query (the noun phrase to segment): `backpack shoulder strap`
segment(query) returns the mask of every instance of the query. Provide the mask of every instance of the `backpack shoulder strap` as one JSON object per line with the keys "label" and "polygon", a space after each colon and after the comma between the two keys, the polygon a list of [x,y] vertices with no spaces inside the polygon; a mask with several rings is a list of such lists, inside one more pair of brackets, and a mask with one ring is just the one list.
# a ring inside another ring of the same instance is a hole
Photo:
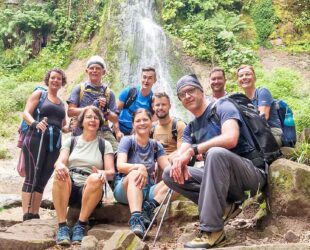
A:
{"label": "backpack shoulder strap", "polygon": [[111,90],[107,85],[104,92],[104,95],[106,99],[107,104],[107,106],[110,100],[110,92]]}
{"label": "backpack shoulder strap", "polygon": [[41,89],[41,95],[39,101],[39,102],[36,108],[37,112],[37,119],[35,120],[39,121],[40,117],[40,109],[43,103],[47,97],[47,91],[45,89]]}
{"label": "backpack shoulder strap", "polygon": [[80,94],[79,99],[80,103],[83,98],[86,85],[86,83],[82,82],[80,84]]}
{"label": "backpack shoulder strap", "polygon": [[137,92],[138,92],[136,87],[131,87],[129,90],[127,97],[125,101],[124,105],[123,109],[124,108],[128,109],[130,107],[137,97]]}
{"label": "backpack shoulder strap", "polygon": [[156,121],[152,123],[152,125],[150,133],[150,138],[153,138],[156,127],[158,125],[158,121]]}
{"label": "backpack shoulder strap", "polygon": [[171,129],[173,139],[176,141],[177,141],[178,132],[177,129],[177,124],[179,120],[178,118],[174,117],[172,123],[172,131]]}
{"label": "backpack shoulder strap", "polygon": [[158,145],[156,140],[154,139],[150,139],[151,141],[152,146],[154,154],[154,158],[157,159],[158,153]]}
{"label": "backpack shoulder strap", "polygon": [[77,143],[77,137],[76,136],[72,136],[71,139],[70,147],[69,156],[71,154],[73,150]]}
{"label": "backpack shoulder strap", "polygon": [[99,149],[102,155],[102,158],[104,158],[105,148],[105,141],[102,137],[98,137]]}

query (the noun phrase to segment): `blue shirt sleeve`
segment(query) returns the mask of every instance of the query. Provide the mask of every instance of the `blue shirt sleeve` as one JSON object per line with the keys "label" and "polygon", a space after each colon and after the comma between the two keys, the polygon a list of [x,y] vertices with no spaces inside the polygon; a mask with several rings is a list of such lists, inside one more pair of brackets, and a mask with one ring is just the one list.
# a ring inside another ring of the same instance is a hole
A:
{"label": "blue shirt sleeve", "polygon": [[116,103],[115,96],[112,90],[110,90],[110,97],[108,107],[112,112],[117,112],[117,107]]}
{"label": "blue shirt sleeve", "polygon": [[241,124],[241,117],[239,112],[235,106],[230,101],[224,100],[220,100],[217,105],[216,112],[218,115],[220,119],[221,127],[227,120],[232,119],[234,119],[238,121],[239,125]]}
{"label": "blue shirt sleeve", "polygon": [[183,131],[182,142],[192,144],[191,131],[189,123],[188,126],[187,124]]}
{"label": "blue shirt sleeve", "polygon": [[130,87],[126,87],[126,88],[122,90],[119,96],[119,100],[122,102],[125,102],[129,93]]}
{"label": "blue shirt sleeve", "polygon": [[261,106],[269,106],[270,108],[271,104],[272,106],[273,98],[269,90],[265,88],[260,88],[258,92],[257,98],[258,100],[258,104],[259,108]]}
{"label": "blue shirt sleeve", "polygon": [[74,87],[67,101],[67,104],[74,104],[79,107],[80,103],[80,84],[78,84],[78,85]]}
{"label": "blue shirt sleeve", "polygon": [[118,148],[118,153],[124,153],[128,154],[129,151],[132,143],[131,140],[131,136],[124,136],[119,143]]}
{"label": "blue shirt sleeve", "polygon": [[157,158],[155,159],[157,159],[162,156],[165,155],[166,155],[166,153],[161,143],[157,141],[156,140],[158,152],[157,153]]}

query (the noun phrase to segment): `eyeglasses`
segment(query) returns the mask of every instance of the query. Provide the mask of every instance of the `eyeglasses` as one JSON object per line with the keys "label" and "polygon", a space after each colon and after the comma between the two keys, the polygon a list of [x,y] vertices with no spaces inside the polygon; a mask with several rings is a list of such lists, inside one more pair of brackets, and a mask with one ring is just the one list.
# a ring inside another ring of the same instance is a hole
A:
{"label": "eyeglasses", "polygon": [[195,92],[197,88],[190,88],[183,92],[179,92],[178,95],[179,99],[183,100],[186,96],[186,94],[191,95],[189,96],[193,96],[193,95]]}
{"label": "eyeglasses", "polygon": [[91,115],[87,115],[86,114],[85,119],[91,120],[94,119],[94,120],[98,120],[100,119],[96,116]]}

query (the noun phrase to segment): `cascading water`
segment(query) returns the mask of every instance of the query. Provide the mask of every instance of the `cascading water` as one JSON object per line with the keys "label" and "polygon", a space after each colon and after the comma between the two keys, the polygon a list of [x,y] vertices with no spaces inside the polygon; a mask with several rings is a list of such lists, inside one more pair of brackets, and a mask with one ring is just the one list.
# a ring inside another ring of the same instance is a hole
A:
{"label": "cascading water", "polygon": [[122,26],[122,36],[120,58],[120,63],[121,81],[126,85],[136,85],[140,83],[141,72],[141,68],[148,66],[152,66],[156,69],[157,75],[157,82],[152,89],[155,91],[164,91],[171,97],[173,114],[178,117],[178,112],[175,106],[176,100],[176,93],[172,86],[174,83],[169,73],[169,68],[168,61],[169,57],[168,52],[167,38],[162,28],[155,23],[153,15],[154,11],[154,0],[128,0],[122,7],[122,12],[121,16],[123,17]]}

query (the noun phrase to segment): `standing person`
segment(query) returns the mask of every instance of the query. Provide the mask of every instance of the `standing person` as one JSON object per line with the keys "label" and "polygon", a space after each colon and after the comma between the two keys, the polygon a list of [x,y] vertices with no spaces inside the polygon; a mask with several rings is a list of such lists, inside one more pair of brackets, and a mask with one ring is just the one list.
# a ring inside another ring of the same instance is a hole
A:
{"label": "standing person", "polygon": [[169,159],[172,159],[177,149],[182,143],[182,139],[183,131],[186,125],[184,122],[176,118],[170,116],[169,112],[171,108],[170,97],[164,92],[154,93],[153,102],[153,109],[158,120],[154,123],[153,128],[153,138],[160,142],[163,146],[165,150],[168,155]]}
{"label": "standing person", "polygon": [[[239,201],[241,202],[246,199],[244,191],[248,190],[253,195],[266,184],[266,175],[264,171],[265,165],[261,166],[255,167],[251,160],[243,157],[240,155],[246,156],[255,150],[254,144],[241,115],[234,105],[224,98],[218,100],[216,107],[216,112],[217,116],[220,120],[216,122],[212,120],[211,113],[212,104],[207,101],[204,95],[202,87],[197,78],[193,75],[186,75],[179,80],[177,84],[177,94],[184,107],[194,115],[196,118],[185,127],[183,135],[183,142],[176,157],[174,158],[172,167],[165,168],[163,176],[164,182],[167,186],[198,204],[200,223],[199,229],[200,233],[191,241],[184,245],[188,248],[210,248],[218,246],[224,243],[225,238],[224,229],[224,222],[237,215],[238,207],[235,202]],[[200,154],[205,154],[205,163],[203,168],[188,167],[187,165],[191,157]]]}
{"label": "standing person", "polygon": [[[103,59],[99,56],[95,55],[88,60],[86,64],[87,67],[86,72],[88,74],[89,80],[76,86],[73,90],[67,102],[68,104],[68,117],[76,117],[80,114],[84,107],[88,106],[93,105],[100,108],[103,112],[105,121],[99,133],[101,137],[109,141],[112,145],[114,151],[116,151],[118,143],[117,140],[120,140],[121,136],[122,136],[119,129],[118,118],[116,113],[117,109],[114,93],[106,84],[102,83],[102,78],[106,73],[106,65]],[[112,121],[116,139],[114,136],[109,126],[108,121]],[[74,135],[80,135],[82,131],[78,129],[74,131]]]}
{"label": "standing person", "polygon": [[149,138],[152,122],[152,114],[147,110],[140,108],[133,115],[133,124],[134,134],[122,138],[119,144],[118,150],[117,167],[118,172],[115,179],[115,183],[114,196],[117,201],[124,204],[129,204],[131,215],[129,222],[130,228],[136,235],[142,238],[153,217],[154,210],[163,200],[168,188],[162,181],[157,184],[154,183],[155,162],[157,162],[159,167],[163,169],[170,164],[163,148],[161,144],[155,140]]}
{"label": "standing person", "polygon": [[135,87],[128,87],[121,91],[119,96],[118,109],[120,113],[119,118],[119,123],[121,132],[125,135],[131,134],[132,130],[132,117],[134,112],[139,108],[143,108],[152,111],[152,98],[153,94],[152,89],[153,86],[156,81],[156,72],[154,68],[150,67],[145,67],[147,68],[142,68],[141,82],[141,86]]}
{"label": "standing person", "polygon": [[226,82],[225,72],[222,68],[218,67],[214,67],[210,72],[209,77],[209,83],[212,91],[212,95],[208,97],[208,100],[211,102],[215,101],[220,98],[228,94],[227,93],[225,90],[225,86]]}
{"label": "standing person", "polygon": [[[34,91],[27,101],[23,114],[23,118],[30,127],[25,137],[22,148],[25,161],[25,170],[26,174],[22,190],[22,198],[23,220],[28,220],[34,218],[40,218],[39,213],[39,209],[41,202],[44,189],[49,179],[53,172],[53,168],[54,164],[57,159],[61,145],[61,131],[63,128],[66,133],[65,111],[64,104],[57,94],[61,87],[66,84],[66,77],[63,71],[59,69],[51,69],[45,76],[44,82],[47,86],[47,92],[46,97],[39,110],[37,108],[42,94],[44,90],[39,89]],[[43,136],[42,146],[40,154],[38,156],[41,136]],[[49,121],[42,120],[45,116]],[[32,204],[29,209],[28,204]],[[36,164],[38,169],[36,172]],[[36,161],[39,157],[39,162]],[[31,196],[32,200],[30,201]]]}
{"label": "standing person", "polygon": [[281,123],[277,111],[276,105],[272,96],[270,92],[267,88],[261,87],[263,88],[256,88],[255,85],[256,77],[255,72],[253,67],[248,65],[241,65],[237,70],[237,74],[239,86],[244,90],[245,94],[252,102],[257,108],[260,114],[260,115],[264,116],[271,129],[271,131],[280,147],[283,144],[281,139],[282,135]]}
{"label": "standing person", "polygon": [[[94,106],[87,106],[81,113],[78,119],[78,125],[83,130],[82,135],[75,138],[68,138],[64,143],[61,149],[59,157],[55,164],[55,174],[52,193],[59,226],[56,238],[56,243],[60,245],[70,245],[71,243],[78,244],[82,241],[89,216],[101,200],[103,195],[103,186],[106,181],[114,176],[114,159],[112,145],[107,141],[97,136],[98,130],[104,121],[100,110]],[[66,223],[67,210],[68,204],[73,205],[77,205],[81,207],[78,221],[74,226],[72,230],[72,235],[70,238],[70,230]]]}

